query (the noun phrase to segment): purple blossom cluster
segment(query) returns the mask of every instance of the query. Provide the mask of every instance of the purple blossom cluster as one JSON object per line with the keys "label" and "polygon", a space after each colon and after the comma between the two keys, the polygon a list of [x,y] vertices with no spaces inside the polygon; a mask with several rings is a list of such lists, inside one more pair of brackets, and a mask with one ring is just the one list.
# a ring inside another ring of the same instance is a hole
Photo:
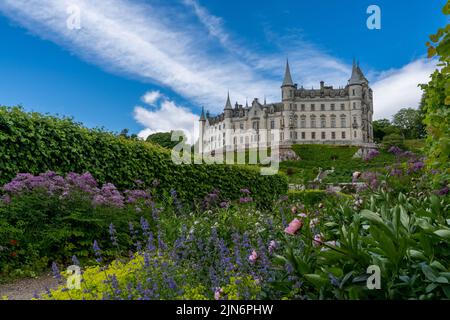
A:
{"label": "purple blossom cluster", "polygon": [[373,159],[379,155],[380,153],[379,151],[375,149],[371,149],[363,158],[364,161],[369,161]]}
{"label": "purple blossom cluster", "polygon": [[149,205],[151,201],[151,194],[149,190],[125,190],[123,193],[118,190],[114,184],[107,183],[100,187],[94,177],[89,173],[80,174],[71,172],[64,177],[49,170],[48,172],[37,175],[33,175],[29,173],[19,173],[13,180],[6,184],[1,188],[4,193],[0,199],[5,203],[9,203],[12,196],[16,196],[25,193],[36,191],[46,192],[50,196],[55,196],[61,199],[68,198],[75,194],[82,194],[92,201],[92,204],[96,206],[103,205],[121,208],[128,204],[137,204],[142,201]]}

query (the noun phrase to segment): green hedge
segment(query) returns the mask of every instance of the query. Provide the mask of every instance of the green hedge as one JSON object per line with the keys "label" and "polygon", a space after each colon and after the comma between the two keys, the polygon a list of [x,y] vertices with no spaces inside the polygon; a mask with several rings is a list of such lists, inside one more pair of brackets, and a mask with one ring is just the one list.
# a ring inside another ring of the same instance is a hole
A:
{"label": "green hedge", "polygon": [[36,174],[51,170],[61,174],[72,172],[82,173],[88,171],[101,183],[108,182],[114,183],[120,189],[131,188],[137,180],[142,180],[148,185],[156,178],[160,183],[159,190],[167,192],[175,188],[180,198],[188,200],[199,199],[214,189],[220,190],[223,198],[234,199],[241,197],[240,188],[247,188],[251,190],[253,199],[259,203],[269,203],[271,199],[287,192],[287,180],[283,175],[265,176],[260,175],[259,168],[234,165],[176,165],[171,161],[170,152],[151,143],[120,137],[100,129],[89,129],[69,118],[61,118],[35,113],[28,113],[17,107],[0,107],[0,183],[4,184],[21,171]]}

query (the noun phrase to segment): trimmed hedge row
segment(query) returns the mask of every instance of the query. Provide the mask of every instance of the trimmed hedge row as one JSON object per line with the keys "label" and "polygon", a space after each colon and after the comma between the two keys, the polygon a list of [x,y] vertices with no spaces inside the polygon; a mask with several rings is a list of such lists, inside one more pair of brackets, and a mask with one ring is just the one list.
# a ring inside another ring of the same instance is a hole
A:
{"label": "trimmed hedge row", "polygon": [[287,192],[287,179],[284,175],[262,176],[258,167],[231,165],[177,165],[172,162],[169,151],[151,143],[120,137],[100,129],[89,129],[69,118],[59,118],[47,115],[25,112],[19,107],[0,107],[0,184],[10,181],[18,172],[27,172],[37,174],[51,170],[61,174],[72,172],[82,173],[89,172],[101,183],[110,182],[115,184],[119,189],[132,188],[137,180],[141,180],[149,186],[156,178],[159,182],[159,190],[166,192],[174,189],[180,198],[187,200],[200,199],[214,189],[219,189],[223,198],[236,199],[241,196],[240,189],[247,188],[251,190],[253,199],[259,203],[265,203]]}

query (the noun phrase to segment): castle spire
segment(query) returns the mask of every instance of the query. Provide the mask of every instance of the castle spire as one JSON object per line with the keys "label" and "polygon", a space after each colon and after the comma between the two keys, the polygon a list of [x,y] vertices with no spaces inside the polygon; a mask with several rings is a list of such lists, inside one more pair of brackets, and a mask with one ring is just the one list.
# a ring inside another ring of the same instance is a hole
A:
{"label": "castle spire", "polygon": [[204,110],[204,108],[202,105],[202,110],[200,118],[200,121],[206,121]]}
{"label": "castle spire", "polygon": [[362,71],[359,66],[359,60],[357,63],[354,58],[353,61],[353,62],[351,78],[349,80],[349,85],[356,84],[360,84],[364,82],[368,83],[368,81],[365,77]]}
{"label": "castle spire", "polygon": [[226,100],[225,110],[229,109],[233,109],[232,108],[230,100],[230,95],[228,90],[227,102]]}
{"label": "castle spire", "polygon": [[282,86],[292,86],[294,85],[292,79],[290,69],[289,62],[287,58],[286,63],[286,65],[284,78]]}

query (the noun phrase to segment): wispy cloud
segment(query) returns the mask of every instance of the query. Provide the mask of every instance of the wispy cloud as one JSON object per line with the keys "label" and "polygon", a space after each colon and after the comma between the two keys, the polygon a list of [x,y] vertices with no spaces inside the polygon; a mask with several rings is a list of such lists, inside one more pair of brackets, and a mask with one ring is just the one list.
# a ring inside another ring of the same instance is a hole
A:
{"label": "wispy cloud", "polygon": [[[109,71],[123,74],[171,89],[176,93],[197,105],[203,104],[214,112],[222,111],[226,93],[229,89],[234,100],[244,101],[246,97],[252,98],[267,95],[270,100],[279,98],[279,83],[282,76],[285,52],[283,48],[268,56],[261,53],[245,50],[226,32],[221,19],[212,15],[194,0],[185,0],[181,4],[169,6],[161,2],[154,6],[151,1],[111,0],[94,1],[82,0],[2,0],[0,4],[0,11],[35,34],[53,41],[90,62],[98,65]],[[299,71],[306,72],[306,65],[324,66],[320,73],[317,69],[307,72],[321,74],[325,78],[329,78],[326,73],[340,72],[341,66],[328,61],[331,57],[322,55],[316,50],[310,47],[301,58],[307,57],[299,66]],[[66,27],[66,21],[68,17],[67,8],[74,5],[79,6],[81,14],[81,30],[71,30]],[[299,79],[308,78],[305,74],[299,72]],[[261,71],[269,71],[271,76],[263,75]],[[295,62],[292,66],[297,69]]]}
{"label": "wispy cloud", "polygon": [[419,59],[408,64],[400,69],[391,70],[384,72],[379,75],[377,80],[373,83],[372,88],[374,91],[374,104],[375,112],[374,119],[386,118],[390,119],[396,112],[402,108],[407,107],[417,108],[423,91],[418,86],[418,84],[425,83],[429,81],[430,74],[436,69],[436,60]]}

